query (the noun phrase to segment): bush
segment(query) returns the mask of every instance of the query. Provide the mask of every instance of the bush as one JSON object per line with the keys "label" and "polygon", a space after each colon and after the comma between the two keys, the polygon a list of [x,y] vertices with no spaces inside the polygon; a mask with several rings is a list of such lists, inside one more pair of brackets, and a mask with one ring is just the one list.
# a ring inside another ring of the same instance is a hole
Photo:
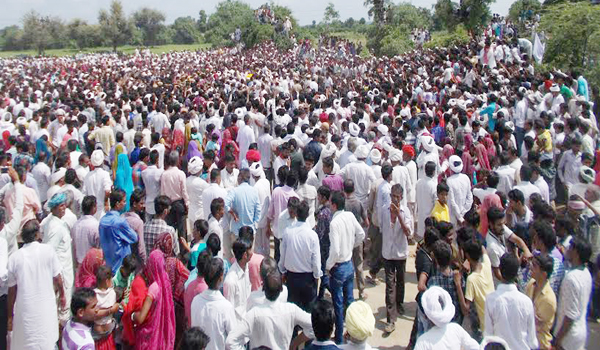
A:
{"label": "bush", "polygon": [[395,28],[390,32],[382,38],[379,53],[379,55],[391,57],[403,54],[413,49],[413,43],[410,39],[407,33],[403,31],[398,28]]}
{"label": "bush", "polygon": [[464,26],[458,25],[453,32],[433,32],[431,35],[431,40],[425,43],[423,48],[448,47],[469,44],[470,37]]}

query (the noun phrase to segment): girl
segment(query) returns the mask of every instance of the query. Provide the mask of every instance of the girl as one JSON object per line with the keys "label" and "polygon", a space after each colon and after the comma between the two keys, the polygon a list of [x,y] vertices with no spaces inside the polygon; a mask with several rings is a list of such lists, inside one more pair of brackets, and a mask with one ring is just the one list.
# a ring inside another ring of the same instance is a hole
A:
{"label": "girl", "polygon": [[96,349],[103,350],[112,350],[116,348],[113,336],[113,331],[116,325],[113,315],[119,310],[119,305],[116,301],[116,294],[113,288],[112,281],[112,270],[106,265],[101,265],[96,272],[96,289],[94,289],[98,301],[97,306],[99,310],[97,314],[99,318],[94,322],[93,332]]}

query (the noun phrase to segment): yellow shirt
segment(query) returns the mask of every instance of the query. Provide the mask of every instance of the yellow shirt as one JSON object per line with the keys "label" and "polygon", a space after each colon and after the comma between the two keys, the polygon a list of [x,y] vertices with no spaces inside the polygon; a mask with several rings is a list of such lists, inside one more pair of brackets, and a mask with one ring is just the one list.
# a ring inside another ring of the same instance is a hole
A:
{"label": "yellow shirt", "polygon": [[536,335],[541,349],[550,349],[552,339],[551,330],[553,325],[557,307],[556,297],[549,283],[547,282],[540,293],[534,300],[533,297],[536,281],[532,278],[526,286],[525,294],[532,299],[534,306],[536,325]]}
{"label": "yellow shirt", "polygon": [[537,140],[542,140],[543,144],[543,146],[541,147],[537,146],[537,141],[535,149],[540,149],[538,150],[547,153],[551,153],[553,148],[552,147],[552,138],[551,134],[549,130],[545,130],[543,133],[537,136]]}
{"label": "yellow shirt", "polygon": [[485,319],[485,303],[487,295],[495,291],[492,272],[491,262],[487,254],[483,254],[482,260],[482,268],[480,272],[472,272],[467,278],[466,284],[465,299],[469,301],[475,305],[480,327],[482,332],[484,331]]}
{"label": "yellow shirt", "polygon": [[436,221],[441,222],[441,221],[450,222],[449,209],[448,205],[447,204],[443,205],[437,200],[436,199],[435,205],[431,213],[431,217],[433,217]]}

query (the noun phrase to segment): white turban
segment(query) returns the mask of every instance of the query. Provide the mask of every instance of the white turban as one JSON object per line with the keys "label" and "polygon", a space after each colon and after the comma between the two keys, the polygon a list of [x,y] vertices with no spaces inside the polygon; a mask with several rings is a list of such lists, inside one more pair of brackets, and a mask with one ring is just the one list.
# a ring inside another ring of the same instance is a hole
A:
{"label": "white turban", "polygon": [[260,162],[256,162],[252,164],[249,169],[252,176],[255,177],[265,178],[264,170]]}
{"label": "white turban", "polygon": [[359,341],[363,341],[372,336],[375,326],[375,319],[371,307],[366,303],[362,301],[355,301],[347,308],[345,321],[346,323],[346,329],[351,337]]}
{"label": "white turban", "polygon": [[90,158],[91,162],[93,166],[98,167],[102,166],[103,163],[105,158],[103,151],[100,149],[96,149],[98,150],[93,151]]}
{"label": "white turban", "polygon": [[198,174],[202,169],[203,165],[203,161],[198,156],[194,156],[189,160],[188,165],[188,172],[192,175]]}
{"label": "white turban", "polygon": [[359,126],[355,123],[350,123],[349,126],[349,131],[351,136],[356,137],[359,135],[360,131],[360,130]]}
{"label": "white turban", "polygon": [[337,150],[337,148],[335,144],[331,142],[324,147],[321,153],[321,159],[323,159],[329,157],[334,156]]}
{"label": "white turban", "polygon": [[401,162],[402,160],[402,152],[398,150],[394,149],[391,153],[390,151],[389,159],[390,161],[397,162]]}
{"label": "white turban", "polygon": [[421,301],[424,312],[428,319],[433,322],[436,326],[441,327],[451,322],[455,314],[455,308],[452,302],[452,298],[448,292],[442,288],[437,286],[431,286],[423,293]]}
{"label": "white turban", "polygon": [[52,174],[51,179],[51,180],[53,184],[56,183],[66,176],[66,169],[64,168],[59,168],[56,172]]}

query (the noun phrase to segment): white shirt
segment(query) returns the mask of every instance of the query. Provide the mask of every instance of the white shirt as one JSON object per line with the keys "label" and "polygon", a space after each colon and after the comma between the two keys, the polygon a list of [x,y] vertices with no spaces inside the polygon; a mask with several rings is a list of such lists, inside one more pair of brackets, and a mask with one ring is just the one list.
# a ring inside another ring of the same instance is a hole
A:
{"label": "white shirt", "polygon": [[270,134],[266,133],[259,137],[257,143],[261,156],[261,163],[264,168],[271,168],[271,156],[272,158],[271,142],[273,138]]}
{"label": "white shirt", "polygon": [[270,182],[265,178],[261,178],[260,180],[256,181],[253,187],[257,190],[258,195],[260,203],[261,212],[261,217],[257,225],[257,228],[266,228],[268,210],[270,201],[271,194],[270,189]]}
{"label": "white shirt", "polygon": [[8,283],[7,285],[8,279],[8,243],[4,237],[0,236],[0,296],[6,295],[8,291]]}
{"label": "white shirt", "polygon": [[34,242],[25,245],[11,256],[8,261],[8,287],[17,286],[17,295],[14,309],[13,330],[11,348],[18,349],[53,349],[58,338],[58,319],[56,298],[54,290],[53,278],[58,276],[61,272],[61,264],[54,250],[51,246]]}
{"label": "white shirt", "polygon": [[163,169],[164,169],[164,161],[165,153],[166,149],[164,145],[160,143],[157,143],[151,147],[151,151],[156,149],[159,155],[158,164],[157,163],[158,168]]}
{"label": "white shirt", "polygon": [[[0,232],[0,236],[6,240],[7,244],[7,251],[9,256],[18,250],[17,237],[20,232],[20,227],[23,215],[24,204],[23,191],[23,184],[19,183],[15,183],[15,206],[12,212],[12,216],[9,222],[6,223]],[[8,184],[2,189],[4,190],[12,184]]]}
{"label": "white shirt", "polygon": [[275,180],[275,184],[277,185],[281,184],[280,183],[278,176],[277,177],[278,171],[281,166],[288,165],[288,163],[289,157],[288,159],[284,159],[279,156],[277,156],[274,161],[273,164],[273,168]]}
{"label": "white shirt", "polygon": [[311,315],[301,309],[296,305],[288,302],[272,301],[267,301],[262,305],[258,305],[254,307],[246,314],[245,318],[227,338],[227,349],[236,350],[245,349],[246,340],[249,339],[250,343],[250,348],[254,348],[264,346],[274,350],[287,350],[292,339],[294,328],[297,326],[301,327],[303,331],[309,338],[314,339],[314,335],[312,327]]}
{"label": "white shirt", "polygon": [[536,337],[535,314],[532,300],[524,294],[518,291],[515,284],[499,284],[495,292],[487,295],[485,303],[485,322],[484,335],[489,336],[494,335],[502,338],[507,342],[511,349],[538,349],[538,341]]}
{"label": "white shirt", "polygon": [[309,205],[309,215],[306,221],[311,229],[316,225],[315,217],[315,213],[317,205],[317,190],[314,186],[306,184],[299,185],[296,191],[295,191],[298,195],[300,200],[306,200]]}
{"label": "white shirt", "polygon": [[193,224],[196,220],[205,218],[204,213],[205,208],[203,204],[202,195],[204,190],[209,187],[209,184],[198,176],[192,175],[186,179],[186,185],[189,197],[190,205],[188,213],[188,218]]}
{"label": "white shirt", "polygon": [[407,207],[401,204],[400,209],[400,216],[409,230],[407,237],[397,217],[394,223],[391,220],[390,205],[384,206],[382,212],[380,226],[382,238],[382,257],[387,260],[406,260],[409,252],[408,243],[408,237],[412,236],[412,231],[414,226],[412,217]]}
{"label": "white shirt", "polygon": [[448,201],[451,223],[454,225],[463,220],[464,215],[470,210],[473,203],[473,194],[471,190],[471,183],[469,177],[466,175],[461,173],[459,174],[454,174],[447,179],[447,184],[449,188]]}
{"label": "white shirt", "polygon": [[398,165],[393,168],[392,177],[392,184],[400,184],[403,190],[401,203],[406,206],[408,202],[408,193],[413,185],[411,181],[410,175],[408,169],[404,166]]}
{"label": "white shirt", "polygon": [[226,190],[230,190],[237,186],[238,182],[238,179],[239,171],[237,168],[233,168],[233,169],[232,173],[229,173],[225,167],[221,171],[221,181],[220,186]]}
{"label": "white shirt", "polygon": [[407,195],[408,203],[415,203],[416,199],[416,193],[415,186],[414,186],[417,182],[417,176],[418,172],[417,169],[416,162],[412,160],[410,160],[404,165],[408,171],[408,172],[410,176],[410,181],[411,185],[408,189]]}
{"label": "white shirt", "polygon": [[256,142],[254,130],[253,132],[252,128],[248,125],[244,125],[238,132],[236,142],[238,143],[240,151],[239,158],[240,161],[246,159],[246,154],[249,148],[250,144]]}
{"label": "white shirt", "polygon": [[543,177],[539,176],[537,180],[533,183],[539,190],[543,200],[547,203],[550,204],[550,200],[549,187],[547,183]]}
{"label": "white shirt", "polygon": [[[564,349],[583,349],[586,343],[587,333],[587,321],[586,323],[587,307],[592,287],[592,278],[588,268],[582,269],[573,269],[566,274],[561,284],[560,288],[557,313],[556,318],[555,334],[558,332],[566,317],[574,321],[570,330],[564,338],[561,344]],[[590,348],[595,347],[590,344]]]}
{"label": "white shirt", "polygon": [[227,191],[219,186],[217,183],[212,183],[203,191],[202,196],[203,208],[207,208],[204,211],[204,220],[208,220],[209,215],[211,214],[210,209],[212,201],[216,198],[222,198],[224,201],[227,196]]}
{"label": "white shirt", "polygon": [[489,187],[484,189],[478,188],[474,188],[473,191],[473,195],[479,199],[480,203],[483,203],[485,197],[491,194],[495,194],[497,191],[495,188]]}
{"label": "white shirt", "polygon": [[430,215],[435,205],[435,201],[437,197],[437,177],[432,178],[426,177],[417,181],[416,186],[416,202],[417,224],[417,236],[423,237],[425,230],[425,221]]}
{"label": "white shirt", "polygon": [[[249,296],[247,303],[247,311],[251,310],[253,307],[266,304],[268,301],[262,289],[254,291]],[[288,298],[288,291],[286,286],[282,284],[282,290],[279,295],[277,299],[278,302],[286,303]]]}
{"label": "white shirt", "polygon": [[62,268],[63,285],[66,291],[73,287],[74,280],[74,276],[72,250],[72,240],[69,227],[63,220],[51,214],[42,221],[40,225],[40,229],[43,233],[43,238],[42,242],[53,247],[61,264]]}
{"label": "white shirt", "polygon": [[450,323],[440,327],[435,326],[419,337],[415,346],[415,350],[453,350],[457,349],[470,350],[479,350],[479,344],[459,325],[455,323]]}
{"label": "white shirt", "polygon": [[209,235],[213,233],[217,234],[220,240],[221,244],[221,248],[218,254],[220,258],[221,256],[222,258],[223,250],[223,229],[219,220],[217,220],[214,216],[210,215],[209,216],[208,222],[209,226],[209,230],[207,236],[208,237]]}
{"label": "white shirt", "polygon": [[486,238],[486,249],[488,253],[492,267],[500,267],[500,259],[506,252],[506,241],[509,240],[513,233],[513,232],[504,225],[504,230],[503,235],[499,237],[488,231]]}
{"label": "white shirt", "polygon": [[168,118],[164,113],[160,112],[155,114],[154,115],[150,121],[154,131],[160,133],[162,133],[162,131],[165,127],[170,128],[171,126],[170,122]]}
{"label": "white shirt", "polygon": [[223,287],[223,294],[226,299],[230,301],[240,316],[244,315],[246,311],[246,304],[251,292],[251,288],[249,276],[248,267],[243,270],[236,261],[231,267],[224,280]]}
{"label": "white shirt", "polygon": [[159,168],[155,165],[149,165],[141,174],[143,183],[144,183],[146,194],[145,207],[148,214],[152,215],[156,214],[154,202],[156,197],[160,194],[160,179],[164,170]]}
{"label": "white shirt", "polygon": [[330,225],[330,252],[326,264],[326,270],[329,270],[339,263],[349,262],[352,257],[353,248],[361,243],[365,237],[365,232],[352,213],[348,211],[338,210],[333,215]]}
{"label": "white shirt", "polygon": [[514,185],[515,181],[515,176],[516,170],[508,165],[497,167],[496,172],[499,177],[499,182],[497,186],[497,190],[507,195],[510,191]]}
{"label": "white shirt", "polygon": [[101,168],[97,168],[90,172],[89,172],[84,181],[83,186],[83,193],[86,195],[91,195],[95,196],[97,205],[97,211],[95,216],[99,221],[105,213],[104,209],[105,193],[110,192],[113,184],[109,173]]}
{"label": "white shirt", "polygon": [[210,341],[205,350],[220,350],[225,349],[225,342],[229,333],[236,327],[237,320],[234,308],[228,300],[222,295],[220,291],[208,289],[200,294],[195,296],[191,305],[191,327],[199,327],[209,336]]}
{"label": "white shirt", "polygon": [[529,202],[529,198],[533,193],[537,193],[541,195],[540,191],[541,190],[529,181],[521,181],[521,183],[520,183],[512,189],[517,189],[521,191],[523,193],[525,201],[526,206]]}
{"label": "white shirt", "polygon": [[51,183],[51,172],[50,167],[45,163],[40,161],[32,168],[32,174],[36,181],[38,186],[40,200],[43,204],[47,199],[47,193]]}
{"label": "white shirt", "polygon": [[374,182],[376,178],[372,168],[367,165],[364,161],[360,160],[356,160],[355,162],[349,163],[341,169],[340,174],[344,180],[349,179],[353,180],[355,189],[355,194],[358,200],[362,202],[366,201],[368,197],[370,188],[372,183]]}
{"label": "white shirt", "polygon": [[318,234],[312,230],[308,223],[297,221],[292,225],[287,227],[284,231],[281,241],[280,251],[281,255],[278,266],[281,272],[307,273],[312,272],[315,279],[322,277],[321,264],[321,259]]}

